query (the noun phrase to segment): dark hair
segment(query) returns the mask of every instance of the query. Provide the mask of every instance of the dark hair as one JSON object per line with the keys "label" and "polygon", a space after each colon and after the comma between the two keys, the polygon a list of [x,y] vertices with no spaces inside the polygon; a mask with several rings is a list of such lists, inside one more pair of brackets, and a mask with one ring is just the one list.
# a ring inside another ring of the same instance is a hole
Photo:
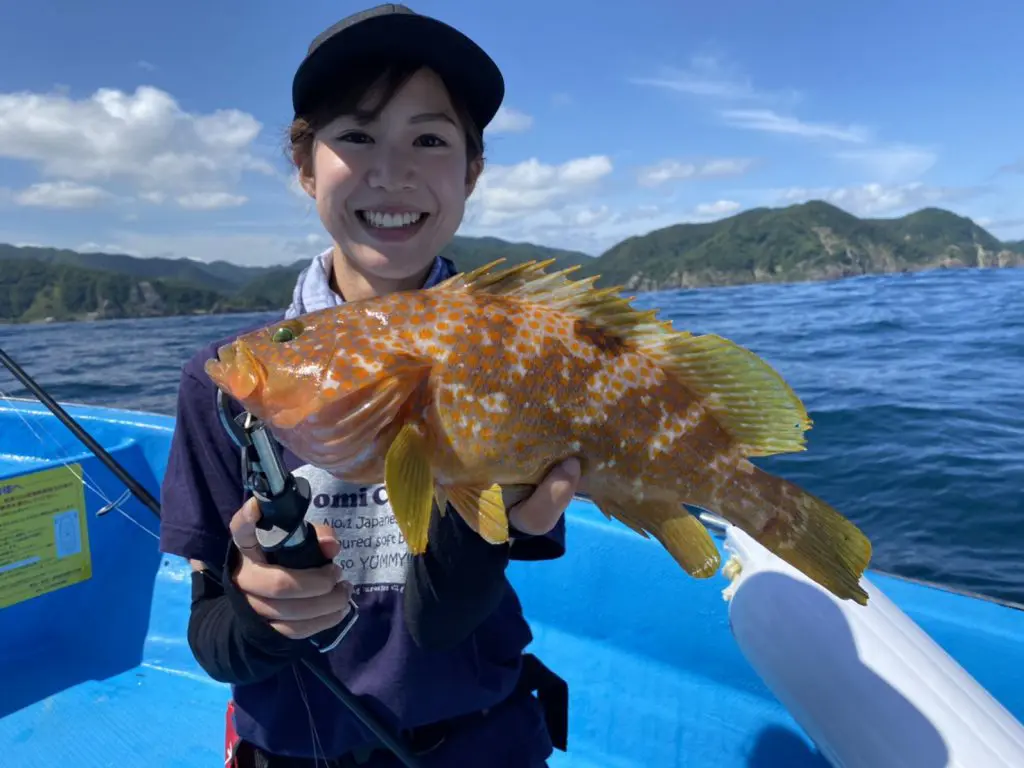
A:
{"label": "dark hair", "polygon": [[[360,121],[370,121],[377,118],[394,96],[423,65],[410,62],[379,62],[367,61],[357,68],[346,71],[337,88],[319,102],[309,114],[296,117],[288,129],[288,141],[292,162],[300,169],[311,157],[315,133],[340,115],[347,114],[356,116]],[[467,165],[483,155],[484,147],[482,132],[475,123],[459,96],[449,88],[449,95],[458,120],[464,129],[466,140]],[[379,100],[367,110],[359,107],[366,94],[379,84],[380,88]]]}

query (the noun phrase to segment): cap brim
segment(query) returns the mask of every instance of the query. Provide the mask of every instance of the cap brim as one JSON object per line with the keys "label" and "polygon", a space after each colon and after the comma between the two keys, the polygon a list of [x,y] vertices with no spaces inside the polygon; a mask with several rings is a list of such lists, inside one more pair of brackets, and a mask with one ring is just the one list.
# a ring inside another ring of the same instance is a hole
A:
{"label": "cap brim", "polygon": [[458,30],[435,19],[415,14],[396,13],[370,18],[335,33],[307,56],[298,69],[293,80],[292,99],[296,116],[307,115],[331,89],[330,83],[344,76],[344,69],[362,60],[385,59],[411,61],[433,69],[441,76],[452,90],[458,92],[481,131],[493,119],[504,98],[504,80],[496,64],[479,46]]}

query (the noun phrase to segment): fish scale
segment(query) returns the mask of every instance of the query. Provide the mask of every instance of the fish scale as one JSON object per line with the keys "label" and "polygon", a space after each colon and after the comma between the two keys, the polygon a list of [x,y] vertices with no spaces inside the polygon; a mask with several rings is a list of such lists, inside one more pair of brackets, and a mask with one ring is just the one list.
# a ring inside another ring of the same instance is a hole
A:
{"label": "fish scale", "polygon": [[280,441],[302,459],[354,483],[386,483],[391,505],[413,555],[424,551],[434,502],[444,511],[450,506],[484,539],[497,545],[509,539],[505,491],[536,485],[554,465],[574,455],[582,464],[581,488],[601,510],[643,536],[654,536],[692,577],[708,578],[720,567],[718,551],[706,530],[684,505],[707,509],[724,517],[841,598],[867,601],[859,580],[870,559],[871,545],[863,533],[824,501],[753,465],[750,458],[805,449],[804,432],[812,426],[803,404],[776,372],[756,355],[717,335],[692,335],[635,308],[614,289],[594,289],[595,278],[571,281],[568,270],[547,274],[548,262],[531,262],[500,270],[493,264],[455,276],[432,288],[391,294],[321,310],[238,337],[206,365],[213,381],[266,423]]}

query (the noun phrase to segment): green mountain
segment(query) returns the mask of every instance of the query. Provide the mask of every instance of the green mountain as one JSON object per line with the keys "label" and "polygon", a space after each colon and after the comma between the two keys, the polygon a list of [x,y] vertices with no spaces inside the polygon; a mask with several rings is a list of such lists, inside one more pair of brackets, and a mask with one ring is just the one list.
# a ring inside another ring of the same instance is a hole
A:
{"label": "green mountain", "polygon": [[712,223],[676,225],[625,240],[602,255],[586,268],[602,275],[601,283],[621,284],[632,290],[651,290],[758,282],[792,282],[835,279],[857,275],[917,271],[937,268],[1022,266],[1024,258],[969,219],[941,209],[929,208],[895,219],[861,219],[825,202],[815,201],[783,208],[755,208]]}
{"label": "green mountain", "polygon": [[30,259],[8,259],[0,264],[0,320],[25,322],[43,320],[100,319],[176,315],[215,310],[225,301],[223,295],[217,291],[176,280],[143,280],[120,273],[83,268],[63,263],[54,264]]}
{"label": "green mountain", "polygon": [[[598,285],[624,285],[630,292],[760,282],[792,282],[836,279],[856,275],[970,267],[994,268],[1024,266],[1024,241],[1005,244],[969,219],[938,208],[926,208],[897,219],[861,219],[827,203],[815,201],[783,208],[756,208],[710,223],[675,225],[622,241],[600,256],[490,238],[456,237],[444,252],[463,271],[503,257],[509,264],[555,258],[556,268],[579,264],[578,276],[601,275]],[[148,258],[0,245],[0,321],[66,320],[283,309],[290,300],[295,278],[309,259],[274,267],[245,267],[225,262],[206,263],[187,259]]]}

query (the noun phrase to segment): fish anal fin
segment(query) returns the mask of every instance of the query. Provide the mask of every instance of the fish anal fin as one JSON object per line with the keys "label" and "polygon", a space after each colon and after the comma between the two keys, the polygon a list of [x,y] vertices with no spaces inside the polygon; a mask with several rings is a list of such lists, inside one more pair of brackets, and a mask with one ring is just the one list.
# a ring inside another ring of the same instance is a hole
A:
{"label": "fish anal fin", "polygon": [[414,555],[422,554],[426,549],[428,532],[434,497],[433,474],[429,459],[426,440],[416,425],[408,423],[401,428],[391,444],[385,458],[385,483],[389,501],[399,527],[406,539],[409,552]]}
{"label": "fish anal fin", "polygon": [[[696,336],[674,328],[670,322],[659,320],[656,310],[638,310],[632,306],[632,299],[620,295],[621,287],[594,288],[598,275],[574,281],[567,277],[579,267],[572,267],[549,273],[544,271],[554,260],[526,262],[497,270],[500,260],[449,279],[429,290],[454,290],[476,294],[505,296],[570,314],[586,322],[588,341],[603,349],[630,350],[643,354],[689,389],[715,417],[745,456],[765,456],[806,450],[804,433],[812,424],[802,401],[767,362],[743,347],[714,334]],[[607,344],[595,336],[605,334]]]}
{"label": "fish anal fin", "polygon": [[594,497],[593,502],[607,515],[613,517],[644,537],[656,539],[691,577],[703,580],[714,575],[720,567],[721,557],[719,550],[707,529],[681,504],[666,500],[647,499],[642,501],[602,499]]}
{"label": "fish anal fin", "polygon": [[447,485],[444,489],[448,501],[468,526],[490,544],[499,544],[507,542],[509,538],[508,520],[503,498],[501,486],[494,484],[488,487],[478,487],[463,485]]}

